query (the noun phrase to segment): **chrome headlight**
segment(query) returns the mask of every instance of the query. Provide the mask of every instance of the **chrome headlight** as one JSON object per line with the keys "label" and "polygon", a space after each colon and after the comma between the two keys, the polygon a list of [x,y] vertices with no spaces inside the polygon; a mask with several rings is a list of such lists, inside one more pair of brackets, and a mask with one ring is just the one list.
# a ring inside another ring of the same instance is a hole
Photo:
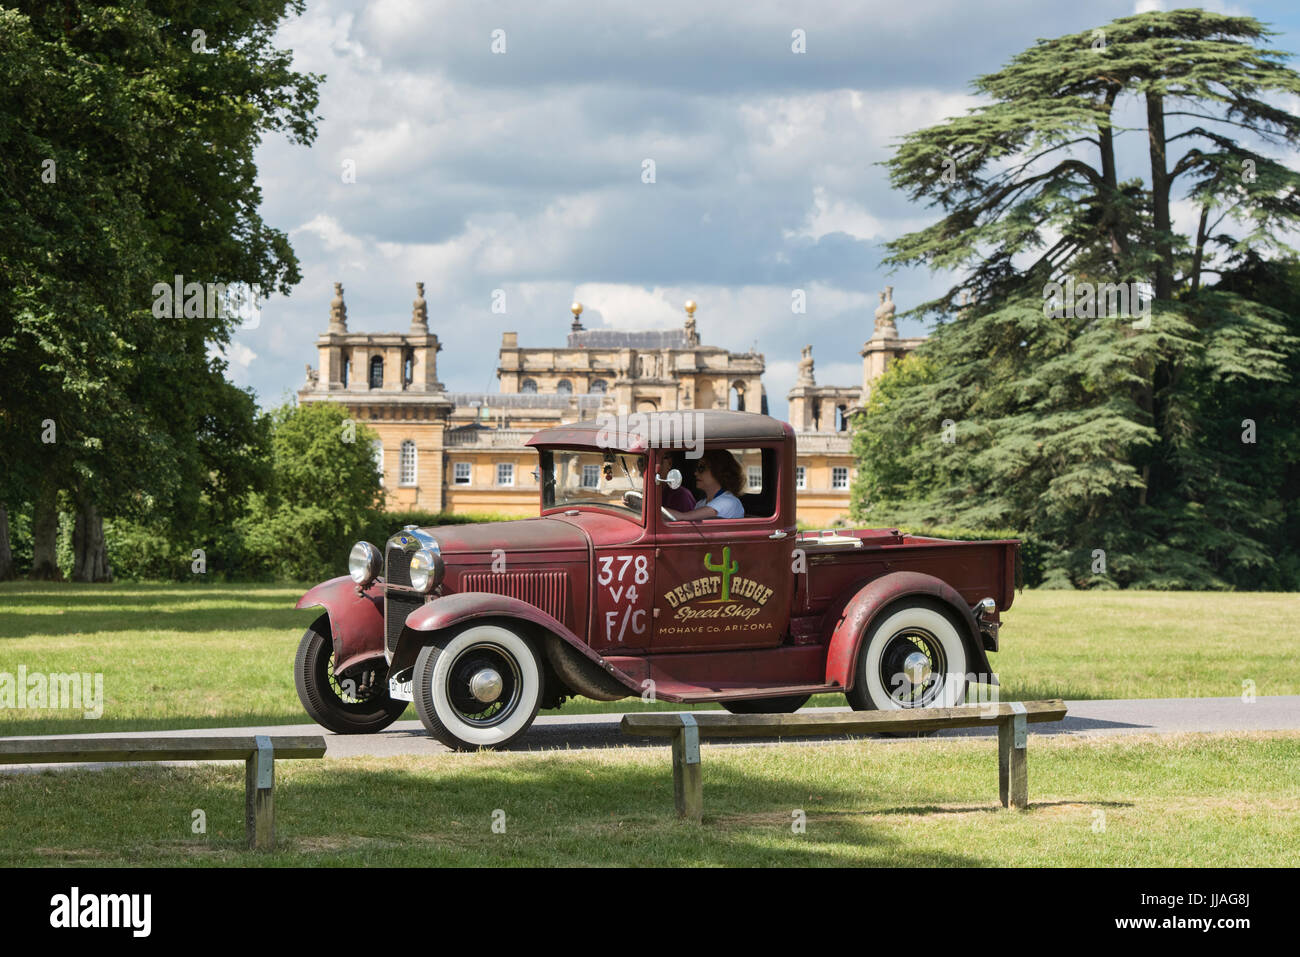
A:
{"label": "chrome headlight", "polygon": [[354,545],[349,555],[348,564],[350,577],[359,585],[364,586],[376,579],[383,570],[383,558],[377,547],[366,541],[360,541]]}
{"label": "chrome headlight", "polygon": [[427,547],[418,550],[412,555],[409,567],[409,575],[412,588],[421,592],[428,592],[434,589],[442,580],[445,568],[444,563],[438,551]]}

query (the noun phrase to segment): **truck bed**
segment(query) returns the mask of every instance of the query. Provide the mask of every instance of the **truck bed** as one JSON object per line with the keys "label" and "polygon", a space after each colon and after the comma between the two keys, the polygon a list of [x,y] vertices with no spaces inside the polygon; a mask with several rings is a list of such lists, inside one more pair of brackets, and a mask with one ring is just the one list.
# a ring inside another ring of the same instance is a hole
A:
{"label": "truck bed", "polygon": [[1014,600],[1017,540],[965,541],[906,535],[895,529],[878,529],[839,529],[828,532],[806,532],[798,534],[796,547],[805,551],[809,574],[798,576],[793,614],[804,620],[799,631],[809,632],[809,616],[817,618],[819,633],[824,615],[837,614],[862,584],[894,571],[917,571],[935,576],[951,585],[970,606],[987,596],[996,600],[999,613],[1009,608]]}

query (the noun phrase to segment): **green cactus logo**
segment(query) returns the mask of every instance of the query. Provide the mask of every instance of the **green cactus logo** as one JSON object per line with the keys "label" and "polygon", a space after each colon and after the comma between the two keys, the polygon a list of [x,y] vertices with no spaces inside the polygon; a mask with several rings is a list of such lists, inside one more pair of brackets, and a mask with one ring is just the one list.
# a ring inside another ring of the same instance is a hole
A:
{"label": "green cactus logo", "polygon": [[730,577],[738,571],[738,562],[732,560],[730,546],[724,547],[722,562],[718,564],[711,563],[711,552],[706,554],[704,559],[705,570],[722,573],[721,595],[718,601],[725,602],[730,601]]}

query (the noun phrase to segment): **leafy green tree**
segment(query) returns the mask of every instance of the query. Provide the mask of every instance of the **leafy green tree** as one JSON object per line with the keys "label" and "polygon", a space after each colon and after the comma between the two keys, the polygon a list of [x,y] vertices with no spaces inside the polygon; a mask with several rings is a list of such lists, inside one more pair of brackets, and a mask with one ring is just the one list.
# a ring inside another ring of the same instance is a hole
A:
{"label": "leafy green tree", "polygon": [[382,497],[378,467],[373,456],[374,431],[350,419],[344,406],[333,403],[310,403],[297,407],[285,406],[273,412],[272,477],[268,490],[252,494],[249,515],[239,525],[251,570],[283,579],[308,580],[346,573],[346,556],[358,530],[375,520]]}
{"label": "leafy green tree", "polygon": [[[287,13],[302,11],[301,0],[257,0],[219,8],[191,0],[70,0],[66,3],[18,2],[0,13],[0,173],[7,185],[0,206],[0,442],[5,457],[0,504],[34,503],[37,552],[52,555],[48,534],[61,490],[77,511],[75,575],[90,579],[107,576],[100,515],[174,514],[203,495],[213,477],[206,452],[236,433],[256,431],[251,401],[234,396],[213,350],[223,348],[240,319],[200,296],[204,308],[156,309],[159,283],[239,284],[287,294],[300,275],[286,235],[261,221],[253,153],[262,136],[274,132],[306,145],[313,139],[319,77],[292,71],[288,52],[274,49],[271,35]],[[240,425],[215,422],[213,408],[243,415]]]}
{"label": "leafy green tree", "polygon": [[[1241,276],[1295,255],[1282,239],[1300,220],[1300,175],[1237,139],[1244,130],[1258,143],[1292,149],[1300,142],[1300,119],[1274,104],[1300,91],[1300,78],[1276,51],[1259,46],[1271,33],[1251,18],[1181,10],[1126,17],[1097,30],[1040,42],[974,86],[989,102],[965,115],[906,136],[888,166],[893,185],[941,209],[939,221],[889,244],[891,265],[921,264],[958,273],[957,284],[913,313],[941,317],[934,334],[919,352],[926,374],[905,366],[887,373],[860,424],[857,516],[976,527],[1016,527],[1056,545],[1045,574],[1052,584],[1142,584],[1155,587],[1256,586],[1277,572],[1275,491],[1257,484],[1252,450],[1225,418],[1235,395],[1277,395],[1291,388],[1296,344],[1294,320]],[[1145,136],[1144,174],[1121,179],[1122,142],[1129,131]],[[1200,210],[1194,238],[1174,232],[1170,210],[1179,190]],[[1293,422],[1260,419],[1257,439],[1276,448],[1297,438]],[[891,430],[892,463],[872,459],[872,434]]]}

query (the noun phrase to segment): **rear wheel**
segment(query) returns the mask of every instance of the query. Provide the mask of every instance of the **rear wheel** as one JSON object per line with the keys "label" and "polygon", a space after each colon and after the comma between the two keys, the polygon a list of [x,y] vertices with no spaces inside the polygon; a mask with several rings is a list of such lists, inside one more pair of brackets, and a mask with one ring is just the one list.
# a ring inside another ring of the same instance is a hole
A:
{"label": "rear wheel", "polygon": [[858,653],[854,685],[845,695],[854,710],[887,710],[908,708],[955,707],[965,703],[967,664],[967,650],[957,627],[949,616],[931,604],[919,602],[898,606],[877,620],[870,629]]}
{"label": "rear wheel", "polygon": [[366,662],[342,675],[335,675],[333,668],[333,646],[328,615],[322,615],[304,633],[295,658],[295,684],[300,700],[309,716],[328,730],[341,734],[375,733],[388,726],[404,712],[407,702],[390,698],[387,687],[387,665],[382,657]]}
{"label": "rear wheel", "polygon": [[758,699],[748,699],[720,702],[724,709],[733,714],[778,714],[793,713],[803,706],[809,699],[810,695],[794,695],[781,697]]}
{"label": "rear wheel", "polygon": [[531,643],[510,629],[496,624],[472,625],[421,650],[413,671],[412,691],[417,712],[430,735],[454,750],[463,751],[507,746],[531,726],[543,697],[543,666]]}

